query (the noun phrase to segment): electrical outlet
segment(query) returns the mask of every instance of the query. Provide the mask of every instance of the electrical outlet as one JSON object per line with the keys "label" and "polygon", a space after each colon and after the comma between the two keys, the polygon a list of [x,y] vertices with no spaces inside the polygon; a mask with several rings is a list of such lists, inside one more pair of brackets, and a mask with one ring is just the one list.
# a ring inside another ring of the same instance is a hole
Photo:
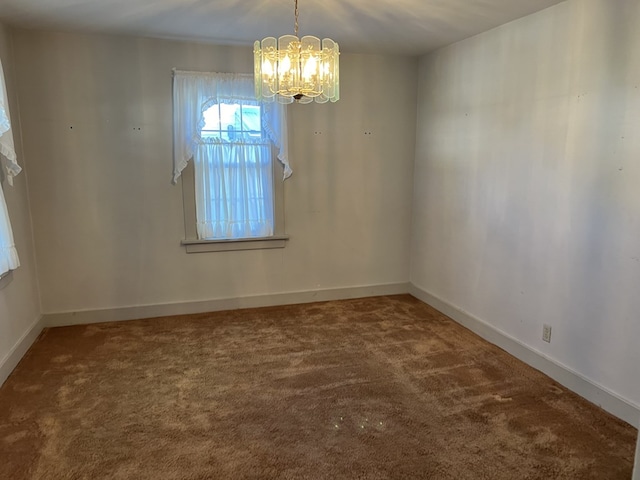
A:
{"label": "electrical outlet", "polygon": [[550,325],[544,324],[543,327],[543,331],[542,338],[544,342],[550,343],[551,341],[551,334],[552,328]]}

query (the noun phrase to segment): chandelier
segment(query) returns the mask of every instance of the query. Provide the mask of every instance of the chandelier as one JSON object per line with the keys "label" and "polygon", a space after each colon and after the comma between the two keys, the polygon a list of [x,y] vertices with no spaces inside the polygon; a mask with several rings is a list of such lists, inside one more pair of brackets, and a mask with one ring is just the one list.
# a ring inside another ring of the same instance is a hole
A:
{"label": "chandelier", "polygon": [[332,40],[326,38],[321,41],[317,37],[311,36],[298,37],[298,1],[295,0],[295,35],[285,35],[278,38],[268,37],[254,43],[254,78],[256,99],[268,102],[276,101],[285,104],[296,102],[306,104],[314,101],[318,103],[335,102],[339,100],[339,45]]}

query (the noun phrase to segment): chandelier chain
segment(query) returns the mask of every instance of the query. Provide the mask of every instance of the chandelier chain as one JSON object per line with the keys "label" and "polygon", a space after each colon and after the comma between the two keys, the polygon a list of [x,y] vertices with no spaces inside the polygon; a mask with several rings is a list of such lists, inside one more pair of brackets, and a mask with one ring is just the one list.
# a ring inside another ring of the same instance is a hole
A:
{"label": "chandelier chain", "polygon": [[295,8],[294,12],[295,16],[295,36],[298,37],[298,0],[294,0],[295,4]]}

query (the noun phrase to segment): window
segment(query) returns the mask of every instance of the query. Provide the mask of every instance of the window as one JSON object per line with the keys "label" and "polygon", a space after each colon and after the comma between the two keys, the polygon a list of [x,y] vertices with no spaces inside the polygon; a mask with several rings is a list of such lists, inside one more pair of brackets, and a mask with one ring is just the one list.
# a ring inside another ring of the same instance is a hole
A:
{"label": "window", "polygon": [[274,232],[273,185],[270,142],[262,132],[260,106],[240,103],[216,103],[206,109],[203,113],[205,123],[200,133],[201,138],[194,152],[196,212],[198,238],[208,240],[229,240],[272,236]]}
{"label": "window", "polygon": [[[12,185],[13,177],[19,173],[21,169],[17,164],[11,127],[9,109],[3,71],[1,61],[0,64],[0,167],[0,182],[5,178],[10,186]],[[15,246],[7,209],[1,182],[0,185],[0,279],[8,272],[15,269],[20,265],[17,252]]]}
{"label": "window", "polygon": [[182,175],[186,230],[184,243],[189,253],[202,251],[259,248],[276,248],[284,246],[286,237],[283,233],[281,182],[274,182],[279,169],[286,179],[291,173],[287,159],[285,106],[276,104],[261,104],[255,100],[252,75],[217,74],[174,72],[174,181]]}
{"label": "window", "polygon": [[262,132],[261,109],[260,105],[248,105],[241,102],[231,104],[221,103],[217,103],[211,106],[204,111],[203,116],[205,123],[201,131],[201,137],[206,140],[218,139],[226,141],[232,141],[245,140],[249,141],[266,139]]}

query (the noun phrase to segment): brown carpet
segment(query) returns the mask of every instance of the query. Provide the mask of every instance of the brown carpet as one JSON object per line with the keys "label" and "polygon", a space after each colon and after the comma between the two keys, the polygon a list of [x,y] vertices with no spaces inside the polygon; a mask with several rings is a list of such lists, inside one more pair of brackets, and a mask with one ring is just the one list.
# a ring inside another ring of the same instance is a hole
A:
{"label": "brown carpet", "polygon": [[46,330],[0,390],[0,476],[4,479],[468,479],[599,479],[630,479],[637,431],[594,406],[410,296],[395,296],[204,314]]}

